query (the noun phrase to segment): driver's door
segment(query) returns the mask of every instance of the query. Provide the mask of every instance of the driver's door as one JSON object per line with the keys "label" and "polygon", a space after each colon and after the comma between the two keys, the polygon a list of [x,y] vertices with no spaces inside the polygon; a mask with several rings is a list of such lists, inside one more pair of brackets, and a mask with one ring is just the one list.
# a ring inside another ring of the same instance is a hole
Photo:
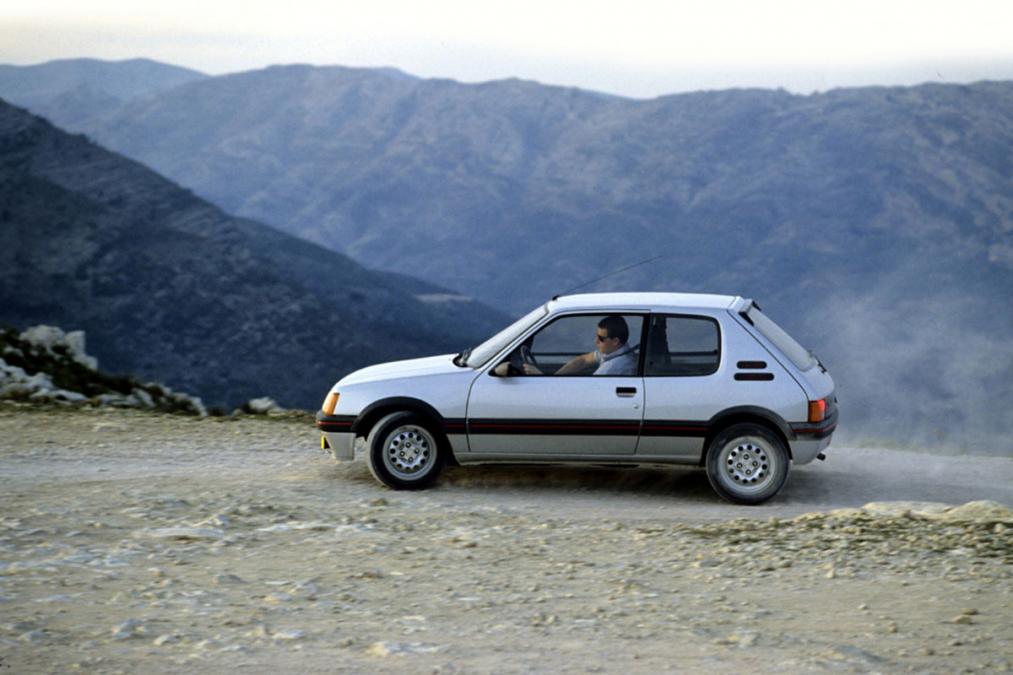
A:
{"label": "driver's door", "polygon": [[[597,349],[595,326],[607,315],[564,315],[549,323],[527,341],[531,363],[544,374],[497,376],[491,370],[475,379],[469,396],[467,422],[470,450],[473,455],[508,458],[557,456],[561,458],[610,455],[632,455],[636,449],[644,407],[644,389],[637,365],[622,374],[593,375],[596,365],[579,374],[556,375],[556,371],[573,358]],[[628,327],[627,343],[638,357],[644,317],[634,314],[621,314]],[[638,365],[639,357],[631,362]]]}

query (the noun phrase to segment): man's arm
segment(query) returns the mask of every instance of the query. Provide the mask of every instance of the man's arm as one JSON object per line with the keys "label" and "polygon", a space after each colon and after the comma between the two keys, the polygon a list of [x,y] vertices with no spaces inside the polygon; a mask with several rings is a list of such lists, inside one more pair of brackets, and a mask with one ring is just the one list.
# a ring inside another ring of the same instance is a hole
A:
{"label": "man's arm", "polygon": [[591,367],[596,361],[595,356],[595,352],[590,352],[576,357],[564,365],[554,373],[557,375],[564,375],[582,371]]}

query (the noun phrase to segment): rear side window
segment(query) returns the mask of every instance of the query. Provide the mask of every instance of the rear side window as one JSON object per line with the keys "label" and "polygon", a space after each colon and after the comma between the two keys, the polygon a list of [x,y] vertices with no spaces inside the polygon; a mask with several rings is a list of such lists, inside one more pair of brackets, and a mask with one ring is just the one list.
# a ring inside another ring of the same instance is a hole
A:
{"label": "rear side window", "polygon": [[711,318],[668,315],[652,315],[650,322],[647,343],[645,376],[703,376],[716,372],[720,362],[720,336],[717,322]]}
{"label": "rear side window", "polygon": [[756,329],[782,353],[801,371],[805,371],[814,366],[816,362],[812,355],[779,326],[759,310],[756,306],[752,305],[746,314]]}

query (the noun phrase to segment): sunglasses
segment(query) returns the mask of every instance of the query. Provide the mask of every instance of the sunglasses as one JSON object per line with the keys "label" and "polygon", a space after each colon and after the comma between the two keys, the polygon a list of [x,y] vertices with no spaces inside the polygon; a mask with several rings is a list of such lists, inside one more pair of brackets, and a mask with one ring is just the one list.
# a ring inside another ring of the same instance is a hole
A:
{"label": "sunglasses", "polygon": [[605,342],[605,341],[610,339],[614,339],[613,337],[609,336],[603,336],[596,334],[595,338],[597,343],[598,342]]}

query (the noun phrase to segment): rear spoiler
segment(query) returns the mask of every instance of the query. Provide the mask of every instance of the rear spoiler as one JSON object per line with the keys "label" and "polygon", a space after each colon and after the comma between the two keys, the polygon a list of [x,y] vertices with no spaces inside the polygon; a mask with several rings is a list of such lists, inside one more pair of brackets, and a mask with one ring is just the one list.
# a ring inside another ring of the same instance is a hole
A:
{"label": "rear spoiler", "polygon": [[755,306],[757,310],[761,310],[759,306],[753,299],[738,297],[729,308],[729,311],[736,313],[745,321],[751,325],[753,325],[753,321],[748,315],[749,310]]}

